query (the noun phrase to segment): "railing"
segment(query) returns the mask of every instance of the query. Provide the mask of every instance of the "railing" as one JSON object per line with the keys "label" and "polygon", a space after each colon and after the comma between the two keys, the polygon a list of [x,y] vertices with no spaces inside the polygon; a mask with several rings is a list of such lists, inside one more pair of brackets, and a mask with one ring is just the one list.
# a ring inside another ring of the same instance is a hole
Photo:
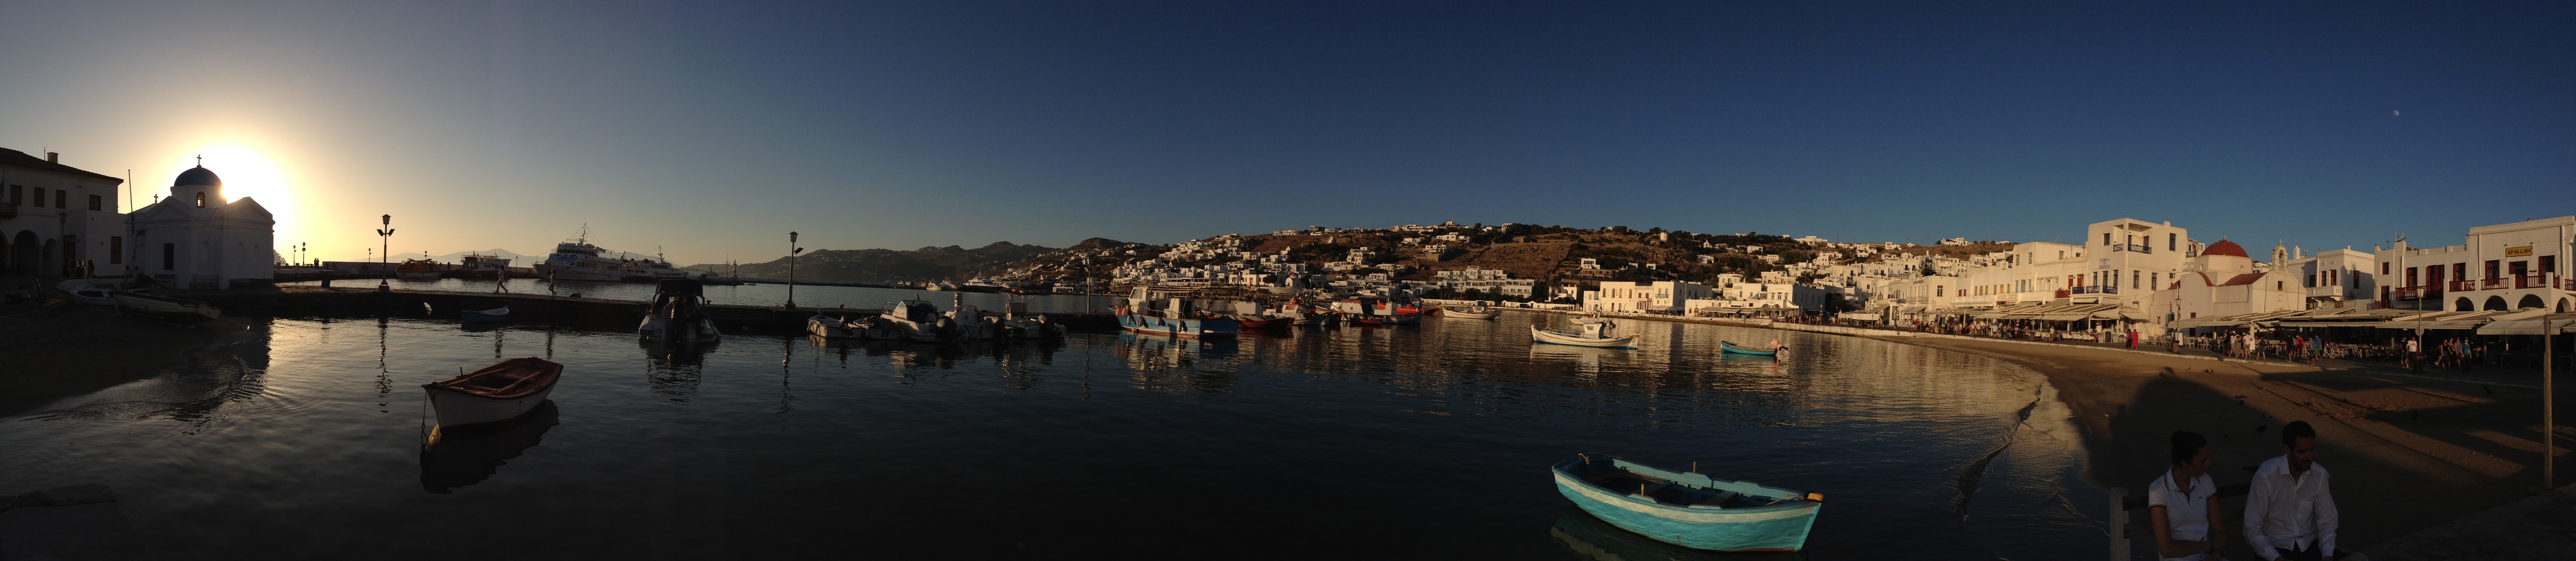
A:
{"label": "railing", "polygon": [[2073,294],[2118,294],[2117,286],[2103,285],[2098,286],[2086,286],[2074,287],[2070,289]]}
{"label": "railing", "polygon": [[2414,287],[2403,287],[2392,290],[2392,298],[2400,300],[2413,300],[2421,298],[2424,291],[2420,288]]}
{"label": "railing", "polygon": [[2488,278],[2480,281],[2480,290],[2486,290],[2501,289],[2505,288],[2505,279],[2501,278]]}
{"label": "railing", "polygon": [[2152,246],[2139,244],[2111,244],[2109,248],[2113,251],[2124,251],[2142,253],[2152,253]]}
{"label": "railing", "polygon": [[2477,290],[2474,287],[2475,281],[2463,280],[2447,281],[2448,290],[2453,291],[2466,291]]}
{"label": "railing", "polygon": [[2549,288],[2562,284],[2555,282],[2546,275],[2529,275],[2515,278],[2515,287],[2519,289],[2538,288]]}

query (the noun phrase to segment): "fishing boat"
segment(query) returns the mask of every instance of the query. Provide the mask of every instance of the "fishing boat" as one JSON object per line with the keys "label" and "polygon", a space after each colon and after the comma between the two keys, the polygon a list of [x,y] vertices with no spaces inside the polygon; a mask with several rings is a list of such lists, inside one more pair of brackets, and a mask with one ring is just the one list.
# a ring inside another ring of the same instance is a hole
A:
{"label": "fishing boat", "polygon": [[560,376],[562,365],[538,358],[530,357],[507,360],[445,380],[423,385],[442,429],[484,426],[514,420],[535,409],[547,399]]}
{"label": "fishing boat", "polygon": [[1559,331],[1543,329],[1534,325],[1530,327],[1534,342],[1550,344],[1602,348],[1634,348],[1632,344],[1639,336],[1629,335],[1613,337],[1607,334],[1608,325],[1595,323],[1579,325],[1577,331]]}
{"label": "fishing boat", "polygon": [[1047,316],[1025,314],[1026,302],[1019,301],[1015,298],[1006,304],[1006,311],[999,321],[1006,337],[1014,339],[1046,339],[1063,337],[1066,332],[1065,326],[1050,321]]}
{"label": "fishing boat", "polygon": [[1477,305],[1469,308],[1453,307],[1443,308],[1441,314],[1443,318],[1484,320],[1490,320],[1498,317],[1500,313],[1482,305]]}
{"label": "fishing boat", "polygon": [[639,336],[649,340],[681,344],[712,343],[720,340],[720,334],[713,322],[704,312],[703,287],[692,280],[681,279],[661,281],[658,285],[649,311],[639,325]]}
{"label": "fishing boat", "polygon": [[866,328],[858,322],[843,318],[818,314],[810,317],[807,323],[807,330],[809,334],[829,339],[864,339]]}
{"label": "fishing boat", "polygon": [[58,283],[56,288],[65,293],[73,303],[82,305],[111,306],[115,305],[114,295],[119,281],[115,279],[71,279]]}
{"label": "fishing boat", "polygon": [[952,292],[952,306],[942,324],[943,330],[948,332],[950,339],[979,340],[1001,339],[1006,336],[1005,329],[997,319],[985,316],[978,308],[963,303],[963,292]]}
{"label": "fishing boat", "polygon": [[1800,551],[1820,510],[1823,496],[1744,481],[1720,481],[1695,471],[1677,472],[1645,466],[1604,454],[1587,452],[1552,465],[1555,484],[1560,493],[1586,512],[1617,527],[1661,541],[1695,549],[1736,552]]}
{"label": "fishing boat", "polygon": [[896,303],[880,314],[881,326],[873,326],[865,332],[867,339],[904,340],[933,343],[944,342],[944,330],[940,328],[941,315],[934,305],[922,300],[905,300]]}
{"label": "fishing boat", "polygon": [[407,259],[404,263],[397,265],[394,271],[395,277],[405,279],[436,279],[442,274],[441,265],[437,262],[425,259]]}
{"label": "fishing boat", "polygon": [[221,308],[197,301],[121,291],[112,294],[118,309],[123,312],[186,321],[202,321],[221,318]]}
{"label": "fishing boat", "polygon": [[1776,350],[1759,350],[1738,346],[1730,342],[1721,340],[1720,342],[1721,352],[1726,353],[1765,356],[1776,356]]}
{"label": "fishing boat", "polygon": [[461,258],[458,270],[466,276],[477,278],[497,278],[506,271],[511,260],[491,255],[470,253]]}
{"label": "fishing boat", "polygon": [[465,310],[460,312],[462,321],[469,323],[482,323],[506,321],[510,312],[507,306],[483,310]]}
{"label": "fishing boat", "polygon": [[1135,291],[1129,302],[1114,309],[1113,313],[1124,330],[1150,335],[1178,337],[1216,337],[1235,336],[1240,330],[1240,323],[1232,319],[1199,317],[1188,299],[1173,297],[1161,302],[1155,302],[1154,295],[1148,289],[1139,287]]}
{"label": "fishing boat", "polygon": [[559,243],[552,254],[534,267],[540,274],[555,281],[621,281],[624,275],[624,263],[616,259],[601,257],[602,249],[586,242],[587,231],[585,226],[578,238]]}

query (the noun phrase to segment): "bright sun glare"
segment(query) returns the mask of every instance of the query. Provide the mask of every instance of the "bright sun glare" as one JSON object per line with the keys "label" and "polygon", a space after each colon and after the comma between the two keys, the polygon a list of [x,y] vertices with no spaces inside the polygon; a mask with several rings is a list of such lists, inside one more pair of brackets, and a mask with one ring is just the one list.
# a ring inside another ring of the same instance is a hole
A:
{"label": "bright sun glare", "polygon": [[296,187],[277,163],[255,148],[237,144],[212,144],[202,146],[176,159],[176,166],[155,177],[137,178],[140,190],[138,203],[148,204],[151,195],[167,196],[171,180],[187,169],[198,165],[197,156],[203,156],[203,166],[217,174],[223,182],[223,195],[227,201],[237,201],[246,197],[254,198],[278,220],[281,235],[295,218],[297,209]]}

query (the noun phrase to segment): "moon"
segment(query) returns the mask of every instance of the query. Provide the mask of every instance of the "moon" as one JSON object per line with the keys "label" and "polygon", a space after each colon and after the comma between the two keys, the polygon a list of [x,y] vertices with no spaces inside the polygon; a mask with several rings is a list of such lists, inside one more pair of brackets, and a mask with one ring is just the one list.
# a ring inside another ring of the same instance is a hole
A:
{"label": "moon", "polygon": [[2399,111],[2393,110],[2392,111],[2392,116],[2402,116],[2402,115]]}

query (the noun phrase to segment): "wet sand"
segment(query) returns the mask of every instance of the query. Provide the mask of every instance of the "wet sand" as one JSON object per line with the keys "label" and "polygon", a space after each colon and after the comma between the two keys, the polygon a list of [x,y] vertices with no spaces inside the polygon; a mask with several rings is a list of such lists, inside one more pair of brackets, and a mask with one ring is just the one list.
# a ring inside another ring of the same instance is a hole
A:
{"label": "wet sand", "polygon": [[10,417],[45,408],[48,404],[153,376],[188,363],[190,351],[222,344],[226,334],[240,332],[247,323],[231,318],[189,327],[118,314],[112,307],[59,304],[11,310],[0,316],[0,341],[6,341],[8,368],[0,368],[0,417]]}
{"label": "wet sand", "polygon": [[[2196,431],[2214,442],[2212,477],[2221,485],[2247,482],[2251,467],[2282,453],[2278,429],[2291,420],[2307,420],[2320,433],[2319,463],[2331,471],[2342,519],[2339,546],[2359,550],[2399,536],[2520,500],[2539,492],[2542,447],[2539,391],[2395,375],[2397,371],[2372,368],[2328,370],[2305,366],[2213,360],[2102,349],[1995,341],[1893,336],[1875,338],[1997,357],[2044,372],[2074,416],[2092,460],[2085,472],[2095,485],[2141,493],[2166,465],[2167,435],[2176,430]],[[2576,473],[2566,457],[2576,435],[2563,416],[2557,429],[2557,483],[2567,484]],[[2254,559],[2240,532],[2233,532],[2228,558]],[[2225,501],[2232,515],[2241,510],[2242,499]]]}

